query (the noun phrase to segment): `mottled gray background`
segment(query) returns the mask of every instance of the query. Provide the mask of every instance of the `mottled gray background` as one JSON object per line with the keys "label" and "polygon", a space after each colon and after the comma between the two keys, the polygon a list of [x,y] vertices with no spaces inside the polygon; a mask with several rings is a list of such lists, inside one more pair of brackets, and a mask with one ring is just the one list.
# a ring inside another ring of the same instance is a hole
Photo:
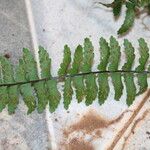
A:
{"label": "mottled gray background", "polygon": [[[21,102],[15,114],[11,116],[9,115],[8,114],[6,110],[2,113],[0,113],[0,150],[46,150],[47,148],[47,127],[45,119],[45,114],[41,115],[37,115],[37,111],[30,115],[26,115],[26,111],[27,111],[23,102]],[[23,47],[27,47],[31,49],[32,51],[32,43],[29,26],[27,16],[25,4],[24,0],[0,0],[0,55],[9,54],[10,58],[14,64],[17,63],[18,60],[21,55]]]}

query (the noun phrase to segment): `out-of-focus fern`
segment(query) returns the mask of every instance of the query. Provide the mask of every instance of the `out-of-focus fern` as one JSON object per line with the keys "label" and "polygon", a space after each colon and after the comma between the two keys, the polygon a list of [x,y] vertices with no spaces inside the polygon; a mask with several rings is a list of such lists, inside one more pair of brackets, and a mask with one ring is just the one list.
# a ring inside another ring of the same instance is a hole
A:
{"label": "out-of-focus fern", "polygon": [[[63,90],[63,100],[64,108],[68,109],[72,99],[73,93],[76,93],[76,98],[78,103],[84,100],[86,105],[91,105],[98,96],[99,104],[101,105],[105,102],[108,96],[110,91],[109,82],[109,77],[111,79],[115,94],[114,99],[119,100],[122,95],[123,88],[125,87],[127,95],[127,100],[126,98],[127,105],[131,105],[135,99],[136,96],[143,93],[148,87],[147,78],[148,78],[147,74],[150,73],[150,66],[146,70],[149,56],[149,49],[144,39],[139,39],[139,55],[140,53],[139,64],[134,71],[132,67],[134,63],[135,55],[135,50],[131,43],[126,39],[124,41],[124,52],[126,57],[126,61],[121,70],[119,70],[119,66],[121,58],[121,48],[119,44],[115,38],[111,37],[108,43],[104,38],[100,38],[99,44],[100,46],[100,61],[97,67],[99,71],[92,71],[93,64],[94,60],[94,48],[89,38],[85,38],[83,48],[81,45],[77,46],[77,47],[71,60],[71,52],[69,47],[65,44],[64,51],[64,55],[57,77],[53,77],[51,73],[51,60],[47,52],[43,47],[39,46],[39,57],[40,69],[41,73],[39,76],[37,69],[37,64],[31,52],[27,49],[23,48],[23,57],[19,60],[19,64],[15,67],[12,66],[9,60],[2,56],[0,56],[0,111],[7,107],[10,114],[14,113],[16,109],[19,102],[19,93],[21,94],[25,104],[28,108],[28,114],[32,112],[36,109],[41,114],[49,103],[49,112],[54,112],[59,105],[61,98],[61,90],[60,92],[57,87],[59,81],[64,83]],[[135,87],[134,78],[137,78],[139,90]]]}
{"label": "out-of-focus fern", "polygon": [[114,16],[116,17],[120,16],[120,13],[122,9],[123,4],[124,5],[126,5],[126,14],[125,19],[122,25],[118,31],[119,36],[120,35],[125,33],[133,26],[136,15],[137,17],[141,14],[140,12],[144,11],[142,10],[147,10],[144,12],[149,13],[150,13],[150,0],[115,0],[110,4],[106,4],[99,2],[101,4],[107,7],[112,7]]}

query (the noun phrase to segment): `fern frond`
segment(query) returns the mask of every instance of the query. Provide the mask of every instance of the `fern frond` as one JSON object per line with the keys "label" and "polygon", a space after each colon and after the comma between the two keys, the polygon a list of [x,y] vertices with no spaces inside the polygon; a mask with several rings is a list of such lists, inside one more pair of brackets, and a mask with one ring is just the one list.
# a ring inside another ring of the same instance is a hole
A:
{"label": "fern frond", "polygon": [[[24,101],[28,108],[28,110],[27,114],[29,114],[35,110],[36,106],[36,101],[34,96],[33,95],[33,88],[32,88],[30,83],[28,83],[26,84],[20,85],[20,92],[22,96]],[[25,68],[24,68],[25,66],[23,65],[25,65],[23,60],[21,58],[19,61],[19,65],[17,66],[16,73],[16,81],[18,82],[27,81],[26,78]]]}
{"label": "fern frond", "polygon": [[[149,57],[149,49],[147,45],[147,44],[144,39],[140,38],[139,40],[140,52],[141,57],[139,59],[139,65],[136,69],[136,71],[144,71],[145,69],[145,67]],[[138,83],[140,87],[140,89],[137,94],[138,94],[138,95],[142,93],[146,90],[148,86],[147,79],[147,74],[139,74],[137,75],[138,79]]]}
{"label": "fern frond", "polygon": [[[121,48],[117,40],[111,36],[109,44],[104,38],[100,38],[99,44],[100,46],[100,61],[97,67],[98,71],[91,72],[92,70],[94,59],[94,48],[89,38],[85,38],[83,48],[81,45],[77,46],[72,60],[71,57],[71,52],[69,47],[65,44],[64,51],[64,57],[60,66],[58,73],[59,76],[55,77],[51,76],[51,60],[47,52],[44,48],[40,46],[39,48],[40,78],[38,74],[37,64],[31,52],[27,49],[23,49],[23,57],[19,61],[19,63],[15,69],[14,69],[9,60],[2,56],[0,56],[0,112],[7,106],[9,114],[14,113],[18,105],[19,101],[19,93],[22,95],[24,102],[28,108],[28,114],[32,112],[36,109],[41,114],[49,103],[49,112],[54,112],[59,105],[61,99],[61,95],[59,90],[57,86],[58,82],[64,82],[63,93],[63,100],[64,108],[68,109],[72,99],[73,93],[76,93],[76,96],[78,103],[84,100],[84,97],[86,106],[91,105],[98,95],[99,104],[102,105],[106,100],[110,91],[109,83],[108,80],[110,75],[115,93],[114,99],[119,100],[122,95],[123,87],[123,81],[125,84],[127,97],[126,101],[127,105],[131,105],[134,101],[136,96],[143,93],[148,87],[147,79],[150,72],[150,67],[146,70],[149,56],[149,49],[144,39],[139,39],[139,52],[140,56],[139,60],[139,64],[135,70],[131,70],[135,59],[135,50],[131,43],[126,39],[124,41],[124,52],[126,57],[126,61],[123,66],[121,71],[118,69],[119,67],[121,56]],[[140,88],[138,93],[134,81],[135,77],[138,79],[138,84]]]}
{"label": "fern frond", "polygon": [[126,16],[124,22],[118,31],[118,34],[122,34],[126,32],[133,26],[135,17],[135,12],[134,8],[135,10],[135,5],[132,3],[126,3],[126,9],[127,7]]}
{"label": "fern frond", "polygon": [[51,70],[51,59],[50,59],[48,54],[46,50],[43,47],[39,46],[39,57],[40,63],[41,73],[41,77],[44,78],[50,78],[51,80],[48,80],[46,83],[45,81],[43,82],[45,87],[46,91],[44,91],[46,97],[43,98],[47,98],[45,100],[44,107],[49,101],[49,108],[50,112],[54,112],[58,106],[59,102],[60,102],[61,96],[58,90],[57,86],[57,82],[54,80],[52,80]]}
{"label": "fern frond", "polygon": [[[87,72],[91,72],[94,58],[94,48],[91,41],[89,40],[91,39],[85,38],[84,42],[83,63],[82,70],[83,74],[85,71],[85,73]],[[86,89],[85,87],[86,92],[85,90],[86,94],[86,100],[85,102],[87,106],[91,104],[92,104],[92,103],[96,98],[98,89],[97,88],[95,75],[92,74],[90,75],[85,76],[85,81],[86,87],[85,85]]]}
{"label": "fern frond", "polygon": [[[118,70],[118,66],[120,61],[121,51],[120,53],[120,48],[119,44],[114,37],[111,37],[110,40],[110,54],[109,63],[108,70],[110,71],[114,71]],[[119,100],[122,94],[123,86],[121,79],[121,73],[113,73],[112,75],[111,73],[112,82],[114,87],[115,93],[115,99],[118,100]]]}
{"label": "fern frond", "polygon": [[[98,94],[99,104],[103,104],[107,98],[110,90],[109,88],[108,79],[108,74],[104,74],[106,73],[102,74],[99,74],[98,77],[98,83],[99,87]],[[104,38],[100,38],[100,43],[99,41],[100,49],[100,64],[98,66],[98,70],[103,71],[105,71],[107,68],[109,58],[110,52],[110,47],[109,47],[107,42]]]}
{"label": "fern frond", "polygon": [[[134,77],[133,73],[127,73],[129,74],[124,74],[124,80],[126,87],[127,98],[126,101],[128,105],[131,105],[133,102],[135,98],[136,94],[136,89],[134,81]],[[132,68],[134,61],[135,58],[134,49],[131,43],[126,39],[125,38],[124,43],[126,58],[126,62],[122,68],[123,69],[121,70],[128,71],[132,70]]]}
{"label": "fern frond", "polygon": [[[72,68],[70,70],[70,74],[77,74],[81,72],[81,70],[83,59],[83,49],[81,45],[78,45],[78,46],[75,51],[74,57],[72,65]],[[80,102],[83,100],[85,93],[85,88],[84,84],[83,77],[80,76],[78,77],[73,78],[73,84],[76,90],[76,97],[79,103]]]}
{"label": "fern frond", "polygon": [[[14,76],[14,72],[13,68],[11,64],[6,58],[2,57],[0,57],[1,66],[2,68],[3,78],[3,82],[6,83],[14,83],[15,81]],[[8,103],[8,110],[9,114],[13,114],[15,111],[19,102],[18,93],[19,95],[18,91],[18,87],[17,85],[13,85],[15,86],[7,87],[8,97],[9,98]]]}
{"label": "fern frond", "polygon": [[60,66],[60,69],[58,71],[58,75],[61,76],[62,76],[68,73],[68,68],[70,64],[71,60],[71,54],[70,49],[66,44],[64,47],[64,57],[63,61]]}
{"label": "fern frond", "polygon": [[130,30],[134,23],[135,18],[139,16],[139,15],[142,14],[143,9],[147,14],[149,14],[150,6],[150,0],[127,0],[129,1],[123,0],[114,0],[112,3],[108,4],[104,4],[100,2],[98,2],[98,3],[107,7],[111,7],[113,12],[114,17],[118,17],[120,15],[121,9],[123,5],[126,5],[126,13],[125,18],[123,23],[118,31],[118,34],[121,35],[128,32]]}

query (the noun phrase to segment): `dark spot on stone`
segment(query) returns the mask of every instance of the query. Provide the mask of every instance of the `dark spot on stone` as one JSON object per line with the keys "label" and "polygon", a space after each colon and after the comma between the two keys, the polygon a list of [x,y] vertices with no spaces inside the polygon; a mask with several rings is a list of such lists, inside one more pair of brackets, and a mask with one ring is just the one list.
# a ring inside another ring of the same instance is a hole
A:
{"label": "dark spot on stone", "polygon": [[150,132],[148,131],[146,131],[146,134],[150,135]]}
{"label": "dark spot on stone", "polygon": [[43,29],[43,32],[45,32],[45,29]]}
{"label": "dark spot on stone", "polygon": [[58,122],[58,120],[59,119],[55,118],[55,122]]}
{"label": "dark spot on stone", "polygon": [[4,57],[8,59],[10,58],[10,54],[9,53],[5,53],[7,54],[4,54]]}
{"label": "dark spot on stone", "polygon": [[12,36],[15,36],[13,33]]}
{"label": "dark spot on stone", "polygon": [[70,113],[70,111],[67,111],[67,113]]}

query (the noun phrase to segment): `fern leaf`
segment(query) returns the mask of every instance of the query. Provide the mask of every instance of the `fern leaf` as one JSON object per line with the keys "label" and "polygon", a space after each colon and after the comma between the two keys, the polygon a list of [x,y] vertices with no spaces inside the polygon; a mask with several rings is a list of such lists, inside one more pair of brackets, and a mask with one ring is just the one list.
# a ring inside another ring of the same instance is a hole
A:
{"label": "fern leaf", "polygon": [[[5,85],[4,87],[0,87],[0,112],[2,112],[4,108],[5,108],[9,101],[8,95],[7,88]],[[2,75],[2,70],[0,70],[0,84],[4,83],[3,82]]]}
{"label": "fern leaf", "polygon": [[[106,99],[107,99],[110,89],[109,90],[108,78],[108,74],[99,74],[98,77],[99,90],[98,92],[99,104],[103,104]],[[105,71],[108,63],[110,53],[110,49],[108,45],[108,44],[104,38],[100,38],[100,43],[99,41],[100,47],[100,64],[98,65],[98,69],[101,71]]]}
{"label": "fern leaf", "polygon": [[57,84],[56,80],[48,80],[47,83],[48,92],[49,94],[48,93],[49,104],[49,108],[50,112],[54,112],[58,106],[60,102],[61,96],[61,95],[57,88]]}
{"label": "fern leaf", "polygon": [[76,98],[77,98],[79,104],[84,98],[85,94],[85,90],[84,81],[82,76],[76,76],[78,77],[74,77],[73,80],[73,84],[76,90],[75,89],[76,94]]}
{"label": "fern leaf", "polygon": [[72,67],[69,72],[71,73],[69,74],[76,74],[80,72],[81,70],[81,66],[83,59],[83,49],[81,45],[78,45],[78,46],[75,51],[74,57],[72,65]]}
{"label": "fern leaf", "polygon": [[[83,61],[82,72],[90,72],[93,64],[94,54],[93,52],[94,50],[93,46],[91,42],[88,38],[85,38],[84,43],[84,51],[83,55],[84,53]],[[98,89],[97,88],[95,75],[94,75],[90,74],[92,75],[87,75],[85,76],[86,90],[85,88],[86,94],[86,105],[88,105],[92,104],[92,103],[95,99],[96,98]],[[89,92],[90,91],[92,92]]]}
{"label": "fern leaf", "polygon": [[45,87],[45,82],[43,81],[41,81],[36,83],[35,82],[34,86],[36,93],[36,94],[38,101],[37,109],[39,113],[42,113],[45,109],[48,102],[47,91]]}
{"label": "fern leaf", "polygon": [[[69,66],[70,68],[71,58],[71,53],[70,49],[66,44],[64,47],[64,57],[63,61],[60,66],[60,68],[58,72],[59,75],[67,75],[65,74],[70,73]],[[64,108],[67,109],[68,109],[69,105],[71,102],[72,97],[73,93],[72,87],[71,84],[71,78],[67,78],[65,79],[64,88],[64,92],[63,96],[64,100],[63,102],[64,104]]]}
{"label": "fern leaf", "polygon": [[8,104],[9,100],[7,89],[7,87],[0,87],[0,112],[2,112],[2,111],[6,106]]}
{"label": "fern leaf", "polygon": [[84,49],[83,56],[84,54],[83,60],[82,71],[83,73],[90,72],[93,64],[94,54],[93,52],[94,48],[89,38],[85,38],[84,43]]}
{"label": "fern leaf", "polygon": [[133,26],[135,17],[135,5],[133,3],[127,2],[126,5],[127,9],[125,19],[123,24],[119,30],[118,29],[118,34],[122,34],[126,32]]}
{"label": "fern leaf", "polygon": [[60,102],[61,96],[59,92],[57,87],[57,83],[56,81],[52,79],[51,72],[51,59],[50,59],[48,54],[46,50],[42,47],[40,45],[39,50],[39,57],[40,61],[41,73],[41,77],[44,78],[51,78],[51,79],[45,82],[45,87],[47,90],[46,96],[47,96],[49,103],[49,108],[50,112],[54,112],[58,106],[58,105]]}
{"label": "fern leaf", "polygon": [[113,12],[114,16],[119,16],[120,14],[123,2],[122,0],[114,0],[113,7]]}
{"label": "fern leaf", "polygon": [[35,61],[33,56],[30,51],[26,48],[23,48],[23,60],[25,63],[26,78],[29,82],[31,80],[35,80],[39,79],[38,76],[37,66],[36,61]]}
{"label": "fern leaf", "polygon": [[[148,60],[149,56],[149,49],[144,39],[140,38],[139,40],[140,52],[141,57],[139,59],[139,65],[136,69],[136,71],[143,71],[145,70],[145,66]],[[138,80],[138,84],[140,87],[140,89],[138,93],[136,94],[138,95],[142,93],[146,90],[148,86],[147,79],[147,74],[138,74],[137,76]]]}
{"label": "fern leaf", "polygon": [[[26,77],[28,81],[32,80],[36,80],[40,78],[38,78],[37,66],[36,61],[34,59],[33,55],[31,53],[28,49],[23,49],[23,60],[25,63],[25,65]],[[36,95],[38,99],[38,103],[37,108],[38,112],[41,113],[43,112],[47,104],[47,99],[45,86],[45,82],[43,81],[39,82],[33,84],[35,85],[33,85],[36,92]]]}
{"label": "fern leaf", "polygon": [[126,102],[129,107],[133,102],[135,100],[136,92],[136,88],[134,82],[134,77],[133,73],[127,73],[129,74],[124,74],[124,79],[126,87],[127,97]]}
{"label": "fern leaf", "polygon": [[60,66],[60,70],[59,68],[58,74],[59,76],[63,76],[63,75],[67,74],[68,70],[71,60],[71,54],[70,49],[66,44],[64,47],[64,56],[63,61]]}
{"label": "fern leaf", "polygon": [[[81,45],[80,45],[76,48],[73,61],[71,71],[70,69],[70,74],[75,74],[80,73],[83,59],[83,49]],[[79,103],[80,102],[83,100],[85,93],[85,88],[84,84],[83,77],[79,76],[74,78],[73,79],[73,84],[76,90],[76,97]]]}
{"label": "fern leaf", "polygon": [[[36,103],[35,98],[33,94],[33,90],[30,83],[25,84],[21,85],[20,84],[19,90],[20,88],[20,92],[27,107],[28,107],[28,111],[27,114],[28,114],[32,113],[35,109],[36,107]],[[16,70],[16,81],[19,82],[27,81],[26,78],[25,74],[26,75],[24,68],[24,64],[25,65],[22,59],[20,59],[19,62],[19,64]]]}
{"label": "fern leaf", "polygon": [[86,89],[86,101],[85,102],[87,106],[91,104],[92,104],[92,103],[96,98],[98,90],[96,83],[96,79],[94,75],[86,75],[85,79]]}
{"label": "fern leaf", "polygon": [[[14,73],[13,68],[10,62],[5,58],[1,56],[0,59],[2,69],[3,79],[4,83],[14,83],[15,81],[14,77]],[[8,103],[8,110],[9,114],[11,114],[15,113],[15,111],[19,102],[18,93],[19,95],[18,90],[18,86],[16,85],[14,86],[12,86],[7,88],[9,100]],[[7,102],[7,99],[6,100]]]}
{"label": "fern leaf", "polygon": [[64,108],[67,109],[68,109],[72,99],[73,91],[71,84],[71,78],[67,78],[65,81],[64,87],[64,91],[63,95],[64,99]]}
{"label": "fern leaf", "polygon": [[100,74],[99,73],[98,78],[99,90],[98,94],[99,104],[102,105],[104,103],[108,96],[110,90],[108,82],[108,74],[104,74],[106,73],[102,74],[104,73]]}
{"label": "fern leaf", "polygon": [[[133,73],[125,73],[124,76],[124,81],[126,86],[127,100],[126,98],[127,105],[131,105],[133,102],[135,98],[136,94],[136,88],[134,82],[134,77]],[[129,41],[125,39],[124,42],[125,52],[127,61],[126,62],[122,68],[122,70],[127,71],[131,70],[132,68],[133,63],[135,58],[134,49],[132,45]]]}
{"label": "fern leaf", "polygon": [[[118,43],[115,38],[111,36],[110,41],[110,54],[109,63],[108,70],[110,71],[114,71],[118,70],[118,66],[120,61],[120,55],[121,55],[120,51],[120,47]],[[119,100],[122,94],[123,86],[121,79],[121,73],[111,73],[112,82],[114,87],[115,93],[115,99],[118,100]]]}
{"label": "fern leaf", "polygon": [[38,51],[39,55],[40,64],[41,72],[41,78],[51,78],[51,59],[50,59],[48,54],[46,50],[41,46],[39,46],[39,53]]}

